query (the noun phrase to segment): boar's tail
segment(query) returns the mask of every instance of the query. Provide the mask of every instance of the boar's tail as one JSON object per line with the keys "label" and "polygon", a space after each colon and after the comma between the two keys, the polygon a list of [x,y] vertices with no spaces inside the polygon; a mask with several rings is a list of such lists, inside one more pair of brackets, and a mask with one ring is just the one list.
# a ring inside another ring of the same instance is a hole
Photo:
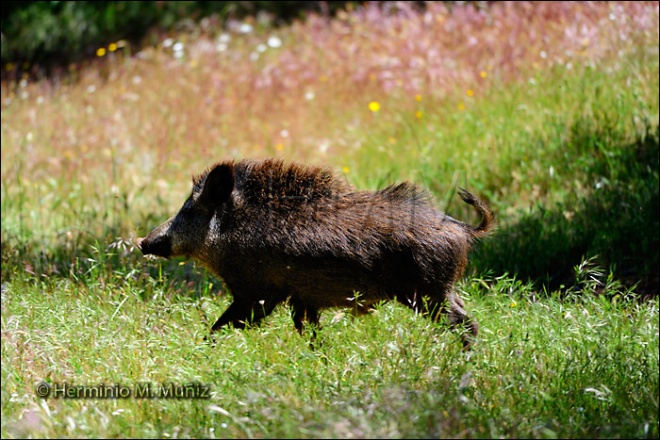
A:
{"label": "boar's tail", "polygon": [[488,205],[465,189],[461,188],[459,194],[463,201],[473,206],[482,217],[481,223],[476,227],[469,227],[475,237],[480,237],[485,235],[494,227],[494,214]]}

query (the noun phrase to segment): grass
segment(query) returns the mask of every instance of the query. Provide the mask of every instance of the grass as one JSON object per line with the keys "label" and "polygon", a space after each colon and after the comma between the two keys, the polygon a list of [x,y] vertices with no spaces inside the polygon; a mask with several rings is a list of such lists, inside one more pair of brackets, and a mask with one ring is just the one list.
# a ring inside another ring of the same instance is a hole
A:
{"label": "grass", "polygon": [[[431,3],[422,16],[402,6],[387,14],[369,5],[326,22],[316,17],[279,29],[263,28],[247,34],[219,29],[171,37],[185,49],[177,54],[171,44],[113,55],[77,69],[69,80],[2,83],[2,437],[643,437],[658,438],[658,7],[650,2],[582,3],[494,5],[487,11]],[[328,310],[322,315],[321,346],[313,351],[295,331],[286,308],[280,308],[256,330],[223,332],[214,348],[202,342],[209,327],[230,303],[221,281],[189,262],[145,259],[135,252],[132,238],[142,236],[177,210],[190,190],[190,177],[220,159],[273,156],[332,166],[360,188],[378,188],[392,181],[412,180],[429,188],[440,208],[463,220],[478,221],[454,194],[461,185],[489,199],[500,228],[474,251],[469,275],[457,286],[482,330],[474,352],[462,354],[458,336],[395,304],[382,304],[374,315],[356,319]],[[40,399],[34,388],[41,383],[77,385],[202,384],[211,391],[211,399]]]}
{"label": "grass", "polygon": [[[156,288],[154,279],[143,277],[135,282],[69,287],[65,281],[15,284],[4,305],[12,315],[3,314],[3,412],[21,416],[3,419],[3,430],[8,436],[209,437],[388,437],[392,436],[491,437],[655,437],[657,433],[658,310],[656,301],[640,305],[626,297],[626,292],[609,285],[605,290],[617,293],[618,302],[595,294],[592,284],[569,301],[533,299],[528,286],[511,278],[473,280],[460,286],[483,330],[478,346],[473,353],[463,354],[457,336],[394,304],[382,305],[374,315],[359,319],[337,319],[326,311],[321,336],[322,349],[311,350],[295,331],[285,310],[280,308],[260,329],[224,331],[215,348],[200,342],[208,328],[203,319],[216,316],[228,303],[227,299],[181,294],[177,287]],[[121,384],[132,389],[138,384],[199,383],[209,387],[211,399],[37,399],[33,388],[40,380],[75,385]]]}

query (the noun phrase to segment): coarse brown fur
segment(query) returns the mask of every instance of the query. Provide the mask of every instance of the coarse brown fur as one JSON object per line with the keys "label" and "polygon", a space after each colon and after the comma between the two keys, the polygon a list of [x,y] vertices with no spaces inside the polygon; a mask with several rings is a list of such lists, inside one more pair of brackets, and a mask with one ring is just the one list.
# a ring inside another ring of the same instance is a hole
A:
{"label": "coarse brown fur", "polygon": [[224,280],[235,300],[212,327],[212,332],[229,324],[242,328],[248,323],[260,321],[279,304],[289,299],[295,326],[302,333],[304,322],[318,325],[319,311],[331,307],[346,307],[363,314],[379,301],[393,299],[436,320],[446,311],[451,325],[466,327],[470,334],[463,334],[464,347],[468,347],[478,331],[477,323],[466,315],[463,302],[452,288],[465,271],[470,247],[476,238],[484,236],[493,226],[493,214],[486,204],[465,190],[459,192],[462,199],[475,207],[482,217],[481,225],[473,227],[447,216],[433,207],[426,191],[410,183],[397,184],[378,191],[357,191],[329,170],[274,160],[255,161],[220,162],[193,179],[193,191],[179,213],[137,242],[143,253],[169,257],[183,255],[196,258]]}

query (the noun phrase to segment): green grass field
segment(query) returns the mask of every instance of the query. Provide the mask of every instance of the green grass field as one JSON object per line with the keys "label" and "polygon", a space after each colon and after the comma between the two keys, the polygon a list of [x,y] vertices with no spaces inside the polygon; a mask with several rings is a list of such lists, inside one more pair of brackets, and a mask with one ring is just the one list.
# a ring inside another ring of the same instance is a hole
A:
{"label": "green grass field", "polygon": [[[486,12],[459,5],[450,12],[440,3],[430,3],[423,15],[401,8],[385,14],[370,4],[327,21],[315,16],[284,28],[263,27],[257,22],[227,30],[202,28],[141,50],[120,45],[83,66],[72,66],[70,78],[2,84],[1,206],[2,210],[2,437],[408,437],[659,438],[659,313],[658,309],[659,151],[659,15],[657,2],[495,4]],[[296,333],[287,308],[281,306],[257,329],[222,331],[215,347],[202,342],[212,324],[231,302],[222,282],[191,261],[144,258],[132,243],[177,211],[191,190],[190,177],[218,160],[269,156],[332,167],[360,188],[371,189],[407,179],[429,188],[439,209],[474,224],[479,219],[455,194],[463,186],[488,200],[496,214],[499,228],[473,251],[467,276],[456,286],[482,331],[472,352],[462,352],[458,335],[396,304],[384,303],[370,316],[355,318],[338,310],[325,310],[316,349]],[[94,398],[99,391],[131,394],[121,398]],[[140,395],[150,385],[154,398]]]}

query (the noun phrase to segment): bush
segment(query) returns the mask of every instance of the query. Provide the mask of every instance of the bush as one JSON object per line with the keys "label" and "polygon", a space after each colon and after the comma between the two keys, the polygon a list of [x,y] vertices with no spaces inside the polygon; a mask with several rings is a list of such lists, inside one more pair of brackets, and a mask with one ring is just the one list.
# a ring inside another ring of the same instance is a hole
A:
{"label": "bush", "polygon": [[14,1],[8,3],[2,14],[2,61],[7,71],[7,62],[25,69],[36,64],[46,68],[55,64],[64,65],[93,55],[96,49],[111,42],[123,39],[138,43],[154,28],[164,31],[172,30],[182,20],[196,20],[215,14],[224,19],[231,17],[241,18],[262,11],[276,20],[285,22],[311,11],[331,13],[351,2],[337,1],[332,2],[260,1],[190,1],[143,2],[113,1],[41,2],[37,1],[25,2]]}

